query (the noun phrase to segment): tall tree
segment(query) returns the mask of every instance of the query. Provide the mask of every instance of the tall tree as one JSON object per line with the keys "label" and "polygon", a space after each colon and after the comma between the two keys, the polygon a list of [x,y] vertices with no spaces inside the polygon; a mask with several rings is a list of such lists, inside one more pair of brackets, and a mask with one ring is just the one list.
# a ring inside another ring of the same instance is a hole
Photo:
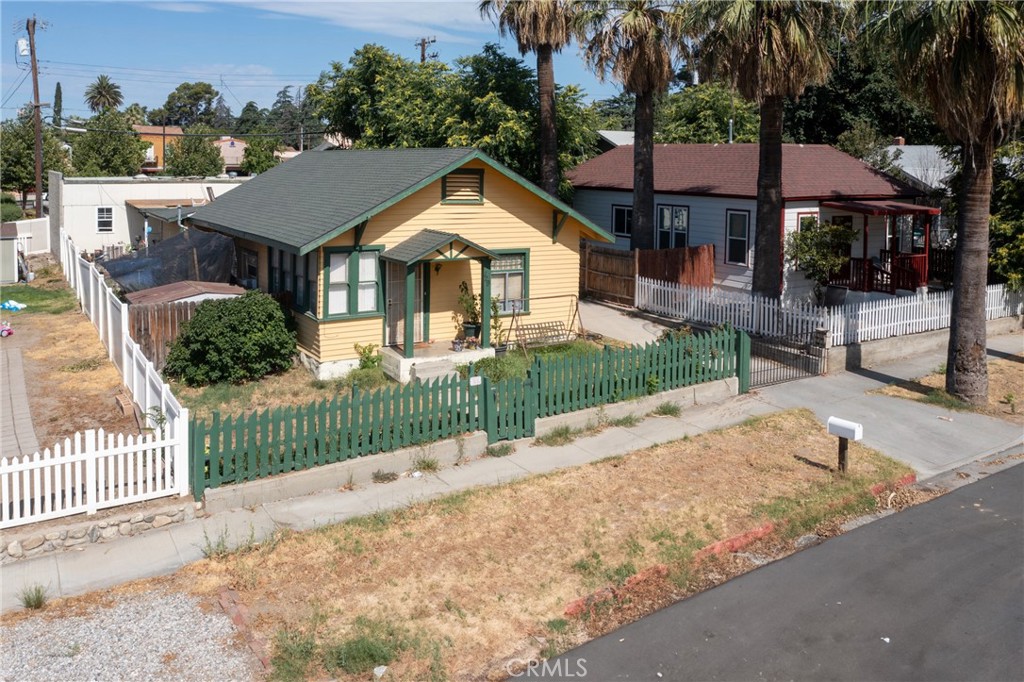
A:
{"label": "tall tree", "polygon": [[906,93],[930,107],[940,128],[961,148],[962,182],[958,199],[957,236],[954,259],[953,294],[945,387],[950,394],[975,405],[988,403],[985,303],[989,240],[989,220],[993,181],[992,165],[995,148],[1011,137],[1024,116],[1024,4],[1010,0],[932,0],[912,3],[870,2],[866,36],[871,44],[887,46],[893,56],[900,85]]}
{"label": "tall tree", "polygon": [[[35,191],[35,146],[34,127],[30,116],[4,121],[0,127],[0,158],[4,159],[0,167],[0,185],[5,190],[13,190],[21,193],[23,209],[28,192]],[[68,173],[69,167],[66,150],[53,130],[48,127],[43,127],[43,169]],[[48,174],[43,173],[44,189]]]}
{"label": "tall tree", "polygon": [[136,102],[134,102],[125,108],[124,113],[129,123],[133,125],[141,125],[146,123],[148,116],[147,107]]}
{"label": "tall tree", "polygon": [[202,177],[219,175],[224,169],[224,162],[219,149],[213,142],[215,135],[213,129],[206,126],[196,125],[186,130],[184,136],[179,138],[177,142],[167,147],[165,164],[168,174],[175,176],[198,176]]}
{"label": "tall tree", "polygon": [[96,115],[87,124],[87,132],[70,140],[74,150],[72,161],[75,175],[93,177],[116,176],[132,176],[139,172],[144,161],[148,144],[135,134],[125,114],[111,110]]}
{"label": "tall tree", "polygon": [[219,94],[208,82],[186,82],[179,85],[174,91],[170,93],[160,113],[164,120],[153,121],[154,124],[178,125],[184,128],[199,124],[208,126],[213,124],[215,101]]}
{"label": "tall tree", "polygon": [[802,0],[696,0],[682,9],[687,29],[699,42],[700,67],[703,81],[715,75],[731,82],[745,98],[757,102],[760,108],[759,163],[757,186],[757,212],[752,293],[777,298],[782,294],[782,137],[784,102],[787,97],[799,97],[808,85],[824,82],[833,64],[828,45],[833,34],[846,26],[847,5],[839,2],[810,2]]}
{"label": "tall tree", "polygon": [[[275,137],[260,136],[248,138],[240,170],[246,175],[254,175],[264,172],[277,165],[279,161],[275,153],[280,145],[280,140]],[[268,128],[263,128],[252,132],[267,133],[274,132]]]}
{"label": "tall tree", "polygon": [[655,99],[666,92],[674,77],[673,58],[682,43],[678,18],[669,4],[650,0],[596,0],[585,2],[577,23],[587,60],[602,80],[608,72],[621,84],[626,92],[635,95],[634,124],[634,153],[633,208],[631,247],[635,249],[654,249],[654,171],[653,148]]}
{"label": "tall tree", "polygon": [[594,101],[590,107],[596,118],[597,130],[633,130],[635,103],[635,98],[632,94],[624,92],[613,97]]}
{"label": "tall tree", "polygon": [[61,84],[58,80],[56,84],[53,100],[52,109],[52,121],[54,126],[58,128],[62,127],[63,120],[62,115],[62,91]]}
{"label": "tall tree", "polygon": [[95,82],[91,83],[85,90],[85,102],[92,112],[96,113],[118,108],[124,102],[120,86],[112,81],[105,75],[100,75]]}
{"label": "tall tree", "polygon": [[211,124],[213,128],[220,132],[227,134],[231,132],[235,126],[235,118],[232,113],[230,107],[226,102],[222,94],[216,98],[213,107],[211,117]]}
{"label": "tall tree", "polygon": [[522,55],[532,52],[536,53],[539,95],[540,159],[540,185],[551,194],[557,195],[560,178],[557,135],[555,81],[553,63],[553,54],[559,52],[569,43],[572,36],[573,8],[576,3],[559,0],[481,0],[479,7],[481,14],[490,16],[497,21],[502,36],[513,34]]}
{"label": "tall tree", "polygon": [[234,134],[238,135],[242,135],[253,132],[267,122],[267,112],[260,109],[254,101],[249,101],[245,105],[236,120]]}
{"label": "tall tree", "polygon": [[730,141],[730,118],[732,121],[732,142],[756,142],[759,128],[758,108],[756,104],[743,99],[722,85],[711,82],[705,82],[667,95],[659,105],[656,115],[659,142],[670,143],[726,143]]}

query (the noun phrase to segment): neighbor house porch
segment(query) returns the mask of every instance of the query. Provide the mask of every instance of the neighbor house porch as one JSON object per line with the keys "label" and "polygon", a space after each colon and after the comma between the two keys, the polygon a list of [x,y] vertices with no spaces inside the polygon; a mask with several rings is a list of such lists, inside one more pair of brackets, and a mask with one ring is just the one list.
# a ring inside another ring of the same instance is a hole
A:
{"label": "neighbor house porch", "polygon": [[[932,218],[940,213],[940,209],[901,202],[864,200],[860,201],[826,201],[821,203],[821,207],[862,215],[862,234],[858,244],[852,246],[849,260],[839,272],[830,279],[830,285],[845,287],[852,291],[896,294],[898,290],[918,291],[927,289],[929,281],[928,257]],[[885,233],[872,235],[869,224],[871,218],[882,219]],[[857,246],[861,247],[859,255],[854,257]]]}

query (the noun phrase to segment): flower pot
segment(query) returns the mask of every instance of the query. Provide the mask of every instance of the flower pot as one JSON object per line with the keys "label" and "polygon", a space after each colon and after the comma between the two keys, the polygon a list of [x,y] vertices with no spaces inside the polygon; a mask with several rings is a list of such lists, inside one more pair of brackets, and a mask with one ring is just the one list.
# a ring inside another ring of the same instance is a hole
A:
{"label": "flower pot", "polygon": [[463,329],[463,333],[466,338],[473,337],[479,337],[481,330],[481,323],[475,323],[463,322],[462,325]]}
{"label": "flower pot", "polygon": [[508,344],[506,343],[504,344],[497,344],[493,345],[494,352],[496,357],[499,357],[505,355],[508,349]]}
{"label": "flower pot", "polygon": [[455,352],[462,352],[464,345],[463,339],[455,339],[452,343],[452,347]]}

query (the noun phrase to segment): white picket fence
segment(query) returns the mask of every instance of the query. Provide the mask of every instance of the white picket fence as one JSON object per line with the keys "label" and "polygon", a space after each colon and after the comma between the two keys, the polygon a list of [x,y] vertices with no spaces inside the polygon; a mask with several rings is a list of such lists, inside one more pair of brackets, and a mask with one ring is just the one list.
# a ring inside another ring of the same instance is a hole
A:
{"label": "white picket fence", "polygon": [[[635,307],[672,318],[704,324],[728,324],[753,334],[807,341],[814,329],[829,329],[833,346],[838,346],[948,328],[952,305],[952,292],[941,292],[846,305],[829,308],[806,303],[787,303],[748,294],[697,288],[637,277]],[[986,294],[986,320],[1024,314],[1024,292],[1007,290],[1004,285],[989,285]]]}
{"label": "white picket fence", "polygon": [[160,375],[129,334],[127,305],[118,300],[93,264],[79,257],[73,243],[61,230],[61,262],[65,276],[108,351],[109,358],[119,370],[132,398],[156,433],[133,436],[106,434],[102,431],[79,433],[50,449],[27,456],[0,459],[0,529],[83,512],[93,513],[102,508],[173,495],[184,496],[189,493],[189,411],[182,407]]}

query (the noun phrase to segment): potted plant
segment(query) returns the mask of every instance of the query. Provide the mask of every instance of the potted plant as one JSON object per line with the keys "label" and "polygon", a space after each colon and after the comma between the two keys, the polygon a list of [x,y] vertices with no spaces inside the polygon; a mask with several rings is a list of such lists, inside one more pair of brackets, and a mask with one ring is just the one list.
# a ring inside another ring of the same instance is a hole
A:
{"label": "potted plant", "polygon": [[463,322],[463,315],[457,311],[452,313],[452,320],[455,326],[456,333],[452,343],[452,347],[455,352],[462,352],[464,343]]}
{"label": "potted plant", "polygon": [[480,296],[471,292],[468,284],[464,279],[459,286],[458,304],[463,308],[462,319],[462,329],[464,337],[479,337],[481,330],[481,319]]}
{"label": "potted plant", "polygon": [[490,318],[491,338],[491,344],[495,351],[495,355],[503,355],[507,350],[507,340],[502,340],[503,323],[500,317],[501,308],[499,298],[497,297],[491,297],[490,308],[491,314]]}

